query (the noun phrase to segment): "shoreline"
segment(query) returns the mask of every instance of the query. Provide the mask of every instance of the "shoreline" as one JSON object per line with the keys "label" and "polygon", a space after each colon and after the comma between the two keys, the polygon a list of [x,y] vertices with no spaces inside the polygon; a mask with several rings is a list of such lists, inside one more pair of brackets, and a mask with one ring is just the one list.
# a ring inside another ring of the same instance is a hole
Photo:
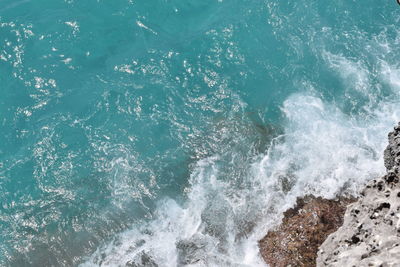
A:
{"label": "shoreline", "polygon": [[395,255],[400,255],[400,163],[400,122],[389,135],[389,143],[384,152],[384,160],[387,173],[382,177],[368,182],[357,199],[340,197],[335,200],[324,199],[320,197],[308,196],[298,198],[295,207],[287,210],[280,225],[268,232],[259,242],[260,253],[265,262],[272,267],[287,266],[291,264],[295,266],[355,266],[372,264],[371,266],[383,264],[390,266],[400,262]]}

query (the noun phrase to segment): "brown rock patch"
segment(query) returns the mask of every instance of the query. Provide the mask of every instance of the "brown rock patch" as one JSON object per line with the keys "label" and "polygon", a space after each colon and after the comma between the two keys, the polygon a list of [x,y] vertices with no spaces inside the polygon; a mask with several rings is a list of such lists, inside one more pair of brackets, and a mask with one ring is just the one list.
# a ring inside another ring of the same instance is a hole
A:
{"label": "brown rock patch", "polygon": [[307,196],[298,199],[295,207],[284,212],[284,218],[280,226],[273,231],[269,231],[265,237],[259,241],[260,252],[265,261],[272,267],[295,266],[315,266],[318,248],[323,243],[327,236],[338,229],[343,224],[343,218],[347,205],[355,200],[342,198],[338,200],[329,200],[319,197]]}

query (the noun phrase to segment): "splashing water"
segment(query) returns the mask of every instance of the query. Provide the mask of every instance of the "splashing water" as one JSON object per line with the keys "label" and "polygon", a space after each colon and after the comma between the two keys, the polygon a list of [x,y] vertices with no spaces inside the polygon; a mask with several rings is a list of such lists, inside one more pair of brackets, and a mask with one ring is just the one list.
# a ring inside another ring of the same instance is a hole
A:
{"label": "splashing water", "polygon": [[258,252],[257,240],[280,221],[283,211],[294,204],[296,197],[311,194],[332,198],[339,194],[356,194],[366,181],[383,173],[383,155],[387,133],[400,118],[399,32],[396,28],[399,10],[396,3],[369,1],[300,1],[284,3],[272,0],[179,2],[175,1],[72,1],[5,1],[0,9],[0,168],[0,265],[9,266],[265,266]]}

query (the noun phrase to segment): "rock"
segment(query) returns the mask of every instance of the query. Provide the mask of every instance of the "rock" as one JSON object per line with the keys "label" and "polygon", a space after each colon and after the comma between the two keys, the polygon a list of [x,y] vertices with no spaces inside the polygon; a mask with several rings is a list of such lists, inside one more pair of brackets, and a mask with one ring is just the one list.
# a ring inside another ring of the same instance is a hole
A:
{"label": "rock", "polygon": [[267,235],[259,242],[260,252],[265,261],[271,266],[315,266],[318,248],[330,233],[334,232],[343,223],[343,216],[347,205],[354,200],[347,199],[329,200],[318,197],[306,196],[307,197],[297,199],[297,203],[295,207],[286,211],[281,225],[273,231],[269,231]]}
{"label": "rock", "polygon": [[400,124],[389,135],[389,144],[384,153],[385,165],[387,169],[387,174],[382,178],[373,180],[367,184],[358,201],[348,206],[345,215],[343,225],[334,233],[329,236],[321,246],[318,253],[317,266],[400,266],[400,185],[399,181],[400,153]]}
{"label": "rock", "polygon": [[394,169],[398,170],[399,166],[400,154],[400,138],[399,134],[400,130],[400,122],[399,125],[395,127],[393,132],[390,132],[388,136],[389,142],[388,146],[387,147],[384,152],[384,158],[385,166],[388,171]]}

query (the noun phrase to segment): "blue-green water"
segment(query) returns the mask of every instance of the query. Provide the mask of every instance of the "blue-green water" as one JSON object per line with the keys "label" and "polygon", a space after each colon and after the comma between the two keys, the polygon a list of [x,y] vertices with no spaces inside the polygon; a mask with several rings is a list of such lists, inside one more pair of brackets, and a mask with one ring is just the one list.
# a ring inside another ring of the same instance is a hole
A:
{"label": "blue-green water", "polygon": [[383,173],[382,152],[386,144],[386,134],[400,118],[400,8],[395,1],[351,0],[326,1],[308,0],[293,1],[271,0],[162,0],[86,0],[0,0],[0,266],[126,266],[263,266],[256,244],[267,230],[278,223],[283,211],[294,203],[295,198],[309,193],[330,197],[343,193],[355,194],[367,180]]}

